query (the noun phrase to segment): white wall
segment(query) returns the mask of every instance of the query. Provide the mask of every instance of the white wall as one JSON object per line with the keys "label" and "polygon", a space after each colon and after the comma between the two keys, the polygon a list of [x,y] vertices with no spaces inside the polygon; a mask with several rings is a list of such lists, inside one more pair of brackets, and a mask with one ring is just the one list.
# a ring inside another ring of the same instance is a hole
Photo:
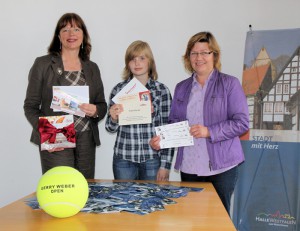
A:
{"label": "white wall", "polygon": [[[29,141],[31,127],[23,114],[23,105],[27,84],[28,72],[35,58],[45,54],[53,34],[56,23],[60,16],[67,12],[76,12],[82,17],[87,25],[92,41],[93,48],[91,57],[100,67],[105,88],[106,99],[115,84],[121,81],[121,75],[125,50],[132,41],[140,39],[149,42],[155,57],[159,74],[159,80],[167,85],[173,93],[176,83],[187,77],[181,61],[188,39],[194,34],[200,31],[209,30],[215,35],[221,47],[223,71],[241,78],[246,34],[251,23],[253,30],[262,30],[292,28],[299,28],[299,17],[300,1],[296,0],[275,1],[271,0],[253,0],[249,1],[237,0],[149,0],[89,0],[85,1],[63,0],[40,1],[36,0],[1,0],[0,7],[1,34],[0,38],[1,88],[0,143],[1,150],[0,155],[0,207],[9,203],[34,191],[41,174],[38,148]],[[107,179],[113,179],[111,164],[112,160],[112,152],[115,136],[107,133],[104,128],[104,120],[99,124],[102,144],[97,150],[96,178]],[[172,171],[170,180],[180,180],[179,174]]]}

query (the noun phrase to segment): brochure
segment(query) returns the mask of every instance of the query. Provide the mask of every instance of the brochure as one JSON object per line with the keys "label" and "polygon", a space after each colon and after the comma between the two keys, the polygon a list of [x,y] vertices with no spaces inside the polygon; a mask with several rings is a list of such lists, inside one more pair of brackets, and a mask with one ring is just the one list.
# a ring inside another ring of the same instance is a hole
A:
{"label": "brochure", "polygon": [[87,86],[53,86],[53,96],[50,108],[51,108],[55,111],[62,111],[70,114],[74,114],[82,117],[86,117],[84,112],[80,110],[79,105],[83,103],[89,103],[89,87]]}

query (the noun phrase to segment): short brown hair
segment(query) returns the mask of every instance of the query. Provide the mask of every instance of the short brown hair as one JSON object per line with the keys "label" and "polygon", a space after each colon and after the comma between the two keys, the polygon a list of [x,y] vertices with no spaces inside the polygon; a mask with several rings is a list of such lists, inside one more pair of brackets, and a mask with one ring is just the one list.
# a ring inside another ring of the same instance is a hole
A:
{"label": "short brown hair", "polygon": [[194,70],[193,69],[190,60],[190,53],[196,43],[199,42],[208,43],[209,48],[212,52],[213,50],[214,60],[214,68],[218,69],[220,72],[221,68],[220,53],[220,48],[214,36],[209,32],[199,32],[191,37],[187,45],[186,51],[184,55],[183,56],[183,60],[185,68],[189,73],[193,73]]}

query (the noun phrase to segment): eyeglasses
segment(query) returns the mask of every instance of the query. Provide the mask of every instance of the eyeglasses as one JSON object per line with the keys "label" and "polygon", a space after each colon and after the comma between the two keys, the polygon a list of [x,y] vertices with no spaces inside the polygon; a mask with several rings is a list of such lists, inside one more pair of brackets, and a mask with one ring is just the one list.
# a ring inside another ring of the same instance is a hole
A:
{"label": "eyeglasses", "polygon": [[210,52],[191,52],[190,55],[191,58],[197,58],[199,54],[201,57],[207,57],[212,53],[214,52],[212,51],[208,51]]}

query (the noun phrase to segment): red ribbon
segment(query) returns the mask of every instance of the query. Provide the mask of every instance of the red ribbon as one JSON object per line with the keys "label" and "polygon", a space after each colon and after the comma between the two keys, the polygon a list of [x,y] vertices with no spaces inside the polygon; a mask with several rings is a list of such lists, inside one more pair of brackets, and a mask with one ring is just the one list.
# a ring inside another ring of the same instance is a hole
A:
{"label": "red ribbon", "polygon": [[63,133],[63,134],[67,139],[70,142],[75,143],[76,140],[75,135],[74,123],[71,124],[60,129],[58,129],[50,123],[47,119],[43,118],[40,118],[39,120],[38,129],[40,133],[41,141],[41,143],[43,143],[48,140],[49,140],[49,143],[55,143],[57,133]]}

